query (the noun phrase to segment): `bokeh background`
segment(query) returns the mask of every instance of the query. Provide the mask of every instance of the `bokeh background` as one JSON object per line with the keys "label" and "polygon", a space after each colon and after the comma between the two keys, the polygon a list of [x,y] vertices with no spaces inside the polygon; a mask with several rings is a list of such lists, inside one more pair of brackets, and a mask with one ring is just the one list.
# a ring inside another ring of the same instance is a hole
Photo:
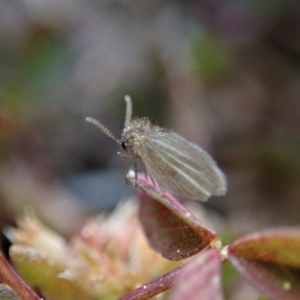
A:
{"label": "bokeh background", "polygon": [[133,99],[134,116],[149,116],[153,123],[172,129],[198,144],[211,153],[228,177],[229,190],[225,197],[212,198],[207,205],[225,219],[230,227],[242,231],[274,225],[299,224],[300,216],[300,40],[300,3],[295,0],[239,0],[192,0],[188,1],[146,0],[142,1],[120,0],[1,0],[0,23],[0,219],[2,227],[13,223],[19,214],[25,211],[37,214],[48,225],[66,235],[70,235],[80,227],[88,215],[111,209],[121,200],[134,193],[132,188],[125,185],[121,166],[117,154],[120,146],[105,136],[100,130],[84,121],[87,116],[98,118],[119,138],[123,125],[125,106],[123,96],[128,93]]}

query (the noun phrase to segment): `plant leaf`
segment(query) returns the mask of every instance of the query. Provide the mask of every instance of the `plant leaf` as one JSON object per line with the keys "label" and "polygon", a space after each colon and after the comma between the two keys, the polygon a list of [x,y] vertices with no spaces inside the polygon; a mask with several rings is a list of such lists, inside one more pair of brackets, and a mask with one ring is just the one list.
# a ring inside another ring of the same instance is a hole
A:
{"label": "plant leaf", "polygon": [[[158,252],[164,257],[170,260],[178,260],[190,257],[205,248],[214,244],[218,245],[219,240],[215,232],[204,225],[175,198],[171,194],[159,191],[157,187],[153,185],[152,181],[146,179],[145,175],[139,174],[136,184],[140,189],[139,198],[140,201],[139,212],[140,221],[143,227],[146,236],[152,248]],[[134,184],[136,180],[132,177],[127,178]]]}
{"label": "plant leaf", "polygon": [[222,300],[223,298],[221,284],[221,270],[222,258],[219,250],[215,249],[209,249],[198,254],[188,264],[184,266],[176,279],[171,295],[170,300],[196,300],[200,299],[211,300]]}
{"label": "plant leaf", "polygon": [[273,299],[288,300],[293,300],[300,299],[300,228],[286,227],[285,228],[271,229],[250,235],[241,239],[229,246],[228,252],[230,261],[242,275],[243,275],[260,291]]}
{"label": "plant leaf", "polygon": [[70,300],[77,299],[93,300],[98,299],[93,293],[93,289],[88,289],[85,285],[85,281],[81,278],[77,280],[76,276],[72,281],[72,277],[68,278],[65,276],[61,276],[68,266],[59,261],[53,259],[45,253],[28,247],[14,245],[10,249],[10,254],[12,261],[20,274],[31,285],[38,288],[40,290],[50,299]]}
{"label": "plant leaf", "polygon": [[[5,299],[4,296],[7,296],[8,298],[6,299],[14,299],[14,295],[16,293],[19,295],[21,295],[23,300],[39,300],[40,298],[19,276],[16,272],[10,265],[7,261],[1,251],[0,254],[0,275],[1,281],[6,283],[10,287],[3,285],[1,285],[1,289],[0,293],[1,297],[3,296],[1,299]],[[9,296],[8,294],[8,288],[11,288],[10,294]],[[7,289],[4,288],[7,287]]]}

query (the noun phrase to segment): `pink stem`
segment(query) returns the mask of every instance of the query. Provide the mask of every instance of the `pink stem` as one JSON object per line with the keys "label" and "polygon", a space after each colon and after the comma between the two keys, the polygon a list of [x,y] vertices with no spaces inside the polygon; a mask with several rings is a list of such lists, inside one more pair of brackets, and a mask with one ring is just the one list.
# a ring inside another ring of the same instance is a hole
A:
{"label": "pink stem", "polygon": [[136,289],[130,292],[124,296],[118,299],[121,300],[146,300],[151,298],[171,288],[175,281],[176,276],[180,273],[182,267],[180,267],[170,272],[163,275],[157,279],[154,280],[148,283],[143,286]]}

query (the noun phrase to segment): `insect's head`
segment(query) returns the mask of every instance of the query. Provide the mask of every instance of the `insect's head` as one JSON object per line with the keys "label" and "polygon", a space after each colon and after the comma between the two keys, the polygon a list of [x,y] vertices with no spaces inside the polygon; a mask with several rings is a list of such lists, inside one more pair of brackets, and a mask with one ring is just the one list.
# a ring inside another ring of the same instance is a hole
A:
{"label": "insect's head", "polygon": [[121,145],[124,150],[130,153],[132,153],[134,146],[134,144],[136,140],[136,135],[132,130],[130,126],[124,128],[122,135],[121,141]]}

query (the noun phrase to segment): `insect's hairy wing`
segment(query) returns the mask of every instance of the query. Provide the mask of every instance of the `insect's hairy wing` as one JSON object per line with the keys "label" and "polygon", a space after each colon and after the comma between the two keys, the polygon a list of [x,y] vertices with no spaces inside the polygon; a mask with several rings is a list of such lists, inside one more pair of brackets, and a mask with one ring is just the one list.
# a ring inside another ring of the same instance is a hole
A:
{"label": "insect's hairy wing", "polygon": [[194,144],[189,142],[175,133],[170,132],[166,133],[162,133],[150,136],[143,141],[142,158],[145,163],[147,171],[153,178],[157,180],[159,185],[175,194],[183,196],[191,199],[200,200],[206,200],[211,194],[216,195],[224,194],[226,190],[226,185],[224,176],[210,156],[199,147]]}
{"label": "insect's hairy wing", "polygon": [[155,144],[152,144],[150,139],[147,138],[143,143],[141,147],[141,156],[144,163],[145,163],[146,169],[149,175],[158,182],[159,186],[177,195],[181,195],[186,197],[193,198],[192,195],[190,195],[187,184],[183,185],[176,179],[179,175],[180,170],[177,170],[173,164],[172,166],[166,155],[165,151],[160,151],[160,149],[156,149]]}

